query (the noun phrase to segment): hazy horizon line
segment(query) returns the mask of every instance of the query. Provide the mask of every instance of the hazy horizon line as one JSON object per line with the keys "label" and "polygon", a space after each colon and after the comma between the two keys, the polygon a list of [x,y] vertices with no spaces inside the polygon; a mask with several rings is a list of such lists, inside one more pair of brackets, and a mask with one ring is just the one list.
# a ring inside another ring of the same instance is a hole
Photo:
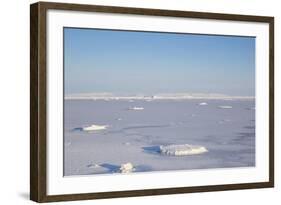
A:
{"label": "hazy horizon line", "polygon": [[116,100],[121,99],[119,100],[142,99],[146,100],[159,99],[254,99],[255,97],[256,96],[236,95],[230,95],[219,93],[210,93],[194,92],[196,93],[188,92],[173,92],[165,93],[143,94],[145,93],[126,94],[106,92],[88,92],[86,93],[78,93],[66,94],[64,97],[65,100],[72,99],[105,99]]}

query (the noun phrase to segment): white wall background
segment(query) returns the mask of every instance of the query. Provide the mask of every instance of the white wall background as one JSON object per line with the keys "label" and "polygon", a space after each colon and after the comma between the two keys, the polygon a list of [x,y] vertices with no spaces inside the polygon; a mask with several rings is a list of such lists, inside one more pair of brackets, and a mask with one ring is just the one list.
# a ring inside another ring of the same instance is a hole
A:
{"label": "white wall background", "polygon": [[[29,196],[29,4],[36,1],[18,0],[1,1],[0,14],[0,21],[1,25],[0,38],[0,67],[1,71],[0,78],[0,170],[0,204],[33,204],[28,200]],[[280,139],[281,129],[279,125],[281,112],[280,107],[281,96],[279,90],[281,86],[280,55],[281,17],[280,7],[278,0],[170,0],[144,0],[140,1],[136,0],[74,0],[70,1],[60,0],[62,2],[69,2],[108,5],[138,7],[198,11],[259,15],[264,15],[275,16],[275,109],[275,140],[276,187],[272,189],[247,190],[201,193],[164,196],[112,199],[92,201],[64,202],[71,204],[90,204],[94,203],[98,205],[121,204],[145,204],[149,203],[162,204],[226,204],[230,205],[235,204],[277,204],[278,198],[280,201],[281,189],[280,169],[281,167],[280,159],[281,153]]]}

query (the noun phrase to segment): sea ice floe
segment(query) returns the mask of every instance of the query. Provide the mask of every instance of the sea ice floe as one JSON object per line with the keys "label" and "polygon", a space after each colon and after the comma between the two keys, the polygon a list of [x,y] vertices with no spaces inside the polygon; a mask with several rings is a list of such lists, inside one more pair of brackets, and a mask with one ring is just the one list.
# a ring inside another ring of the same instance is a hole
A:
{"label": "sea ice floe", "polygon": [[144,110],[144,108],[142,107],[130,107],[129,110]]}
{"label": "sea ice floe", "polygon": [[218,106],[218,108],[225,109],[231,109],[233,107],[231,106]]}
{"label": "sea ice floe", "polygon": [[204,153],[208,151],[205,147],[196,145],[184,144],[179,144],[177,145],[165,145],[167,146],[161,145],[160,148],[160,153],[163,154],[175,156],[193,155],[200,154]]}
{"label": "sea ice floe", "polygon": [[104,130],[109,126],[107,125],[93,125],[95,124],[92,125],[87,127],[83,127],[83,131],[95,131]]}
{"label": "sea ice floe", "polygon": [[121,164],[120,168],[120,172],[123,173],[130,173],[134,171],[134,167],[132,163],[128,162],[129,163]]}
{"label": "sea ice floe", "polygon": [[197,105],[202,106],[208,105],[208,103],[204,102],[202,102]]}

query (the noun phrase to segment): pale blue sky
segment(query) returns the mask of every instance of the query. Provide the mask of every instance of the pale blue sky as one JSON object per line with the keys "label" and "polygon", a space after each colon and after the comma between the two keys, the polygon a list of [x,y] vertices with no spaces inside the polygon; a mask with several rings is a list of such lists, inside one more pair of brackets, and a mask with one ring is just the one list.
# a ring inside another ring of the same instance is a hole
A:
{"label": "pale blue sky", "polygon": [[64,86],[66,94],[76,93],[97,92],[107,92],[127,94],[154,94],[159,93],[182,92],[219,93],[230,95],[243,95],[254,96],[255,92],[255,37],[223,36],[146,32],[121,31],[71,28],[64,28]]}

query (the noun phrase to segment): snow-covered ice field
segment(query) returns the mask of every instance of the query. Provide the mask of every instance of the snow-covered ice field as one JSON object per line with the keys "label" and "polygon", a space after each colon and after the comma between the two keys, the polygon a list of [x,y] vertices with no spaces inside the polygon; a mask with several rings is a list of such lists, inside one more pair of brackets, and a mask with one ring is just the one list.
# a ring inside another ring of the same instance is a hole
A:
{"label": "snow-covered ice field", "polygon": [[221,99],[211,100],[196,99],[174,100],[154,100],[150,101],[140,100],[65,100],[64,107],[64,176],[121,173],[178,170],[218,168],[244,167],[255,166],[255,100],[225,100]]}

